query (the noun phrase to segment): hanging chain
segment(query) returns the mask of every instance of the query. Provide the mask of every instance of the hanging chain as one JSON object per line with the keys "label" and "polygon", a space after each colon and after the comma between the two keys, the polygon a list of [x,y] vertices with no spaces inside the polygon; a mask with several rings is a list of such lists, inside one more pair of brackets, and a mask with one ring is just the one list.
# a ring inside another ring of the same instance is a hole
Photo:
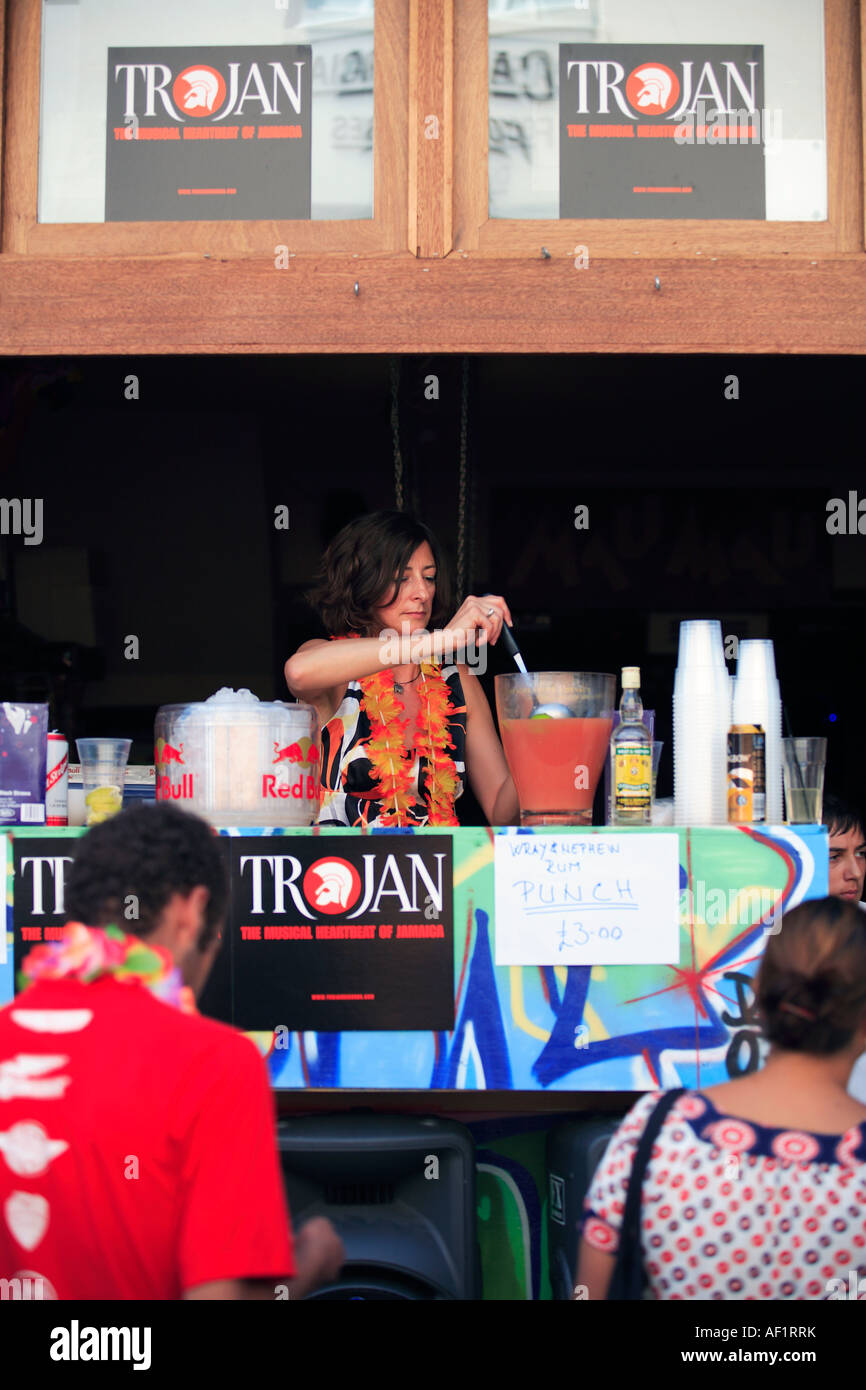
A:
{"label": "hanging chain", "polygon": [[400,450],[399,425],[399,364],[397,358],[390,358],[391,405],[391,424],[394,460],[394,489],[396,510],[400,511],[404,510],[403,473],[403,462]]}
{"label": "hanging chain", "polygon": [[468,412],[468,359],[465,355],[462,360],[462,376],[458,489],[457,548],[457,601],[461,604],[465,596],[467,579],[466,560],[466,500],[467,478],[467,434]]}

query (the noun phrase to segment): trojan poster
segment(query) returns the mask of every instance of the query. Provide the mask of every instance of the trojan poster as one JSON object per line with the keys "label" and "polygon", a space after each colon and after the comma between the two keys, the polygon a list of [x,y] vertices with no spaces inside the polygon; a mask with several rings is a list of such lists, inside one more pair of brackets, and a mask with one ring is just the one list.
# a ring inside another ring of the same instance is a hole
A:
{"label": "trojan poster", "polygon": [[[8,871],[12,874],[7,888],[8,918],[12,932],[12,962],[15,981],[25,957],[34,946],[60,941],[64,927],[70,918],[66,902],[66,887],[68,875],[82,837],[87,831],[82,827],[66,827],[50,833],[19,830],[7,837]],[[230,991],[228,978],[229,952],[224,949],[219,952],[205,986],[208,998],[214,1001],[213,1008],[203,1007],[202,1011],[228,1020]],[[115,923],[122,931],[133,931],[134,917],[132,903],[119,905]],[[229,840],[220,836],[218,844],[227,868],[229,859]],[[0,990],[0,1006],[6,1000]]]}
{"label": "trojan poster", "polygon": [[108,49],[105,221],[139,221],[309,219],[311,180],[311,46],[283,46],[116,48]]}
{"label": "trojan poster", "polygon": [[330,835],[313,837],[230,838],[232,891],[229,928],[232,959],[233,1024],[247,1031],[277,1030],[338,1032],[344,1030],[453,1030],[454,1024],[452,845],[450,836]]}
{"label": "trojan poster", "polygon": [[767,125],[779,135],[780,112],[769,123],[763,106],[764,62],[762,45],[653,45],[560,44],[560,218],[766,219],[764,152]]}

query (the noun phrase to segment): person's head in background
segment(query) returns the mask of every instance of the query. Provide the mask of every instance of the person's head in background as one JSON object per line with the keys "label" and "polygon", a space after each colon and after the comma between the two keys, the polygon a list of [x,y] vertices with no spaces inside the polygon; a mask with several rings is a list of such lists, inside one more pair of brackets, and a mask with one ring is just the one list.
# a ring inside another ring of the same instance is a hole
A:
{"label": "person's head in background", "polygon": [[199,995],[219,949],[228,896],[227,874],[217,835],[205,821],[168,803],[135,805],[89,830],[80,840],[66,879],[65,900],[67,918],[95,928],[116,925],[120,930],[169,949],[187,985]]}
{"label": "person's head in background", "polygon": [[805,902],[784,915],[779,932],[768,937],[755,985],[756,999],[765,1036],[773,1048],[826,1061],[844,1085],[857,1058],[866,1050],[866,918],[852,905],[833,896]]}
{"label": "person's head in background", "polygon": [[825,794],[823,804],[823,821],[829,832],[829,893],[853,903],[859,902],[862,896],[866,874],[866,836],[863,818],[858,810],[836,796]]}

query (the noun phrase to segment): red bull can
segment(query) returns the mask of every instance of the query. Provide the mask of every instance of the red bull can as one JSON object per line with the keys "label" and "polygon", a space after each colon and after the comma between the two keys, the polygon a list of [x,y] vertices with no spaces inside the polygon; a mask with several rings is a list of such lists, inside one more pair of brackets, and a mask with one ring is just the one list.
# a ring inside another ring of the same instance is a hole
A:
{"label": "red bull can", "polygon": [[66,826],[68,822],[68,741],[59,731],[50,731],[47,736],[46,797],[46,826]]}
{"label": "red bull can", "polygon": [[728,777],[727,788],[727,810],[729,823],[747,823],[764,822],[766,814],[765,759],[765,733],[760,725],[738,725],[729,730],[727,744]]}

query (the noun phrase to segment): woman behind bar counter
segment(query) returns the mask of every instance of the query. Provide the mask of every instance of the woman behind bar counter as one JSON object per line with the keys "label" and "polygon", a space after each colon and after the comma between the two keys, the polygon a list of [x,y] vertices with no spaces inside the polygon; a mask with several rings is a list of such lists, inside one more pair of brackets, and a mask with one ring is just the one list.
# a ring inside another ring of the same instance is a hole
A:
{"label": "woman behind bar counter", "polygon": [[332,541],[323,558],[316,587],[308,595],[333,638],[307,640],[285,664],[289,692],[317,709],[322,731],[321,779],[324,794],[318,823],[355,826],[458,825],[453,803],[461,795],[466,775],[490,825],[513,824],[518,818],[518,799],[482,686],[464,663],[445,664],[475,641],[495,643],[510,612],[502,596],[467,597],[445,628],[426,629],[447,615],[449,593],[437,542],[427,527],[402,512],[377,512],[350,522]]}
{"label": "woman behind bar counter", "polygon": [[[641,1187],[641,1248],[651,1296],[660,1299],[822,1300],[848,1297],[851,1285],[866,1298],[866,1108],[845,1093],[851,1068],[866,1046],[866,920],[855,907],[830,897],[802,904],[784,916],[779,934],[769,936],[756,984],[757,1001],[771,1049],[766,1065],[757,1073],[680,1097],[664,1120]],[[613,1136],[585,1199],[578,1279],[592,1299],[605,1299],[613,1270],[626,1189],[637,1143],[658,1094],[641,1097]]]}

